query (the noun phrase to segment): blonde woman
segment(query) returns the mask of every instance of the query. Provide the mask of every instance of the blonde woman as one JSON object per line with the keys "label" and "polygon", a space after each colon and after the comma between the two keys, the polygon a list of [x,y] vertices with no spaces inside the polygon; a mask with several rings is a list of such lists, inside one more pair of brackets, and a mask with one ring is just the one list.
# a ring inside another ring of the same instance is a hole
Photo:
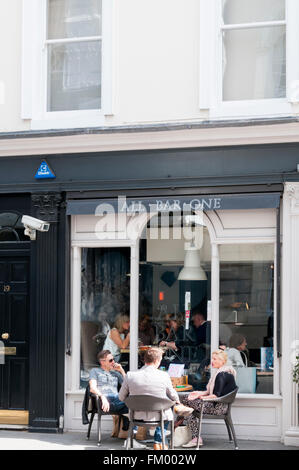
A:
{"label": "blonde woman", "polygon": [[125,349],[129,346],[130,340],[130,332],[125,337],[125,331],[128,331],[130,327],[130,320],[128,316],[124,314],[119,314],[115,319],[114,326],[109,332],[104,343],[103,350],[109,350],[114,357],[115,361],[119,361],[121,353],[120,350]]}
{"label": "blonde woman", "polygon": [[[221,415],[226,412],[228,404],[205,402],[205,399],[211,399],[223,396],[233,391],[236,387],[235,379],[236,373],[232,366],[228,366],[226,365],[228,357],[226,352],[220,349],[218,349],[212,353],[212,358],[211,365],[213,369],[216,369],[208,382],[206,391],[195,391],[190,393],[186,398],[182,399],[183,404],[194,409],[195,410],[200,411],[201,407],[204,407],[203,412],[207,414]],[[191,431],[192,439],[182,447],[196,447],[197,445],[198,429],[197,420],[194,415],[192,415],[186,419],[187,425]],[[202,439],[200,437],[200,445],[203,445]]]}

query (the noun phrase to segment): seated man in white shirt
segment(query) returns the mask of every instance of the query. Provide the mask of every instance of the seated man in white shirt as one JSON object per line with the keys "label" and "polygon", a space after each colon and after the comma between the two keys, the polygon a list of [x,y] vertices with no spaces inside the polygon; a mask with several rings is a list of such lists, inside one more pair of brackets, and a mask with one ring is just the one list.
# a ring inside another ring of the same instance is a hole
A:
{"label": "seated man in white shirt", "polygon": [[[188,416],[193,413],[193,409],[180,404],[179,398],[177,393],[174,389],[168,373],[158,370],[161,362],[163,353],[161,349],[157,348],[149,348],[144,355],[144,365],[140,370],[128,372],[124,379],[122,386],[119,393],[119,399],[123,402],[128,395],[150,395],[162,398],[168,398],[174,401],[179,405],[175,407],[175,411],[182,416]],[[135,418],[138,420],[154,421],[160,419],[160,413],[154,412],[141,412],[135,412]],[[162,449],[162,432],[160,427],[157,427],[155,432],[154,441],[154,449],[158,450]],[[173,420],[173,414],[171,409],[164,410],[165,430],[167,429],[170,420]]]}

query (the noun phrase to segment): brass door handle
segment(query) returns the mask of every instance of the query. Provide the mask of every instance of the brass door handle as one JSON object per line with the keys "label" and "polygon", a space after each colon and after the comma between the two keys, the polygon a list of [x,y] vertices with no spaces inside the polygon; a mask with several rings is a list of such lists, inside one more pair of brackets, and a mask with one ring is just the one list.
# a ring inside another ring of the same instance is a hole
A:
{"label": "brass door handle", "polygon": [[9,333],[3,333],[1,336],[1,338],[5,340],[9,339],[9,335],[10,337]]}

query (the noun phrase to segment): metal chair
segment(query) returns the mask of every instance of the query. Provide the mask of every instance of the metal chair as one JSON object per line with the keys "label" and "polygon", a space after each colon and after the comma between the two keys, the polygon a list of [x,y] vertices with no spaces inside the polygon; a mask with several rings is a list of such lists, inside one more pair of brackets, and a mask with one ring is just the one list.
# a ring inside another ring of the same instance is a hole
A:
{"label": "metal chair", "polygon": [[[129,409],[130,415],[130,422],[126,449],[133,449],[133,430],[134,426],[141,426],[147,428],[159,426],[161,427],[162,437],[162,448],[165,449],[165,443],[164,424],[163,411],[169,409],[173,409],[175,402],[167,398],[162,398],[151,395],[129,395],[125,400],[126,405]],[[160,412],[160,419],[155,421],[150,421],[138,420],[134,418],[135,411],[150,412]],[[171,442],[171,449],[174,449],[174,419],[171,422],[171,432],[170,436]]]}
{"label": "metal chair", "polygon": [[97,445],[100,446],[101,444],[101,419],[103,415],[121,415],[121,413],[117,412],[104,412],[102,409],[102,402],[100,398],[96,395],[93,394],[89,392],[90,402],[88,412],[88,414],[91,414],[89,421],[89,423],[86,440],[89,440],[92,426],[95,415],[97,414],[98,418],[97,428],[97,432],[98,440]]}
{"label": "metal chair", "polygon": [[204,406],[202,406],[200,411],[194,410],[193,414],[198,420],[198,429],[197,450],[199,449],[199,445],[201,432],[202,418],[207,419],[224,419],[228,433],[230,442],[234,442],[235,448],[238,451],[238,445],[234,428],[231,416],[231,406],[235,399],[238,390],[238,386],[237,388],[228,394],[224,396],[213,399],[204,400],[204,402],[219,403],[227,404],[228,405],[227,409],[225,413],[221,415],[208,414],[203,412]]}

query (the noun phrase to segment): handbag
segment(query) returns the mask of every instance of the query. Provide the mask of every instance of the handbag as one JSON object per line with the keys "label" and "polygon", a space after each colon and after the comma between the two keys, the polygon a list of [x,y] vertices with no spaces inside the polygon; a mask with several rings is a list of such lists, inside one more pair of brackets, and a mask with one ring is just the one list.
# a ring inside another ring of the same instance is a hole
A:
{"label": "handbag", "polygon": [[177,426],[174,432],[174,447],[181,447],[183,444],[187,444],[192,438],[191,430],[187,427],[189,426]]}
{"label": "handbag", "polygon": [[236,384],[238,387],[238,393],[255,393],[256,391],[256,367],[236,367],[235,365],[236,374],[237,372],[236,379]]}
{"label": "handbag", "polygon": [[128,436],[128,430],[123,430],[123,417],[120,415],[113,415],[113,427],[111,435],[111,437],[116,437],[122,439],[126,439]]}
{"label": "handbag", "polygon": [[136,440],[141,441],[146,440],[147,436],[147,428],[140,426],[138,426],[136,435],[135,436]]}

